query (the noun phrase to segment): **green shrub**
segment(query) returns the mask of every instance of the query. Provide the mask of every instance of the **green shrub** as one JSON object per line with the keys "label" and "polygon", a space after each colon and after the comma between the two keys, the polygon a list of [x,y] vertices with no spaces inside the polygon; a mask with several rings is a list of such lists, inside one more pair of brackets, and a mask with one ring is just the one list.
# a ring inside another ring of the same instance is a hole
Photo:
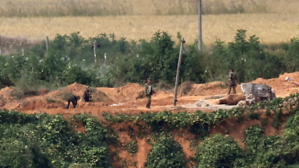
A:
{"label": "green shrub", "polygon": [[63,76],[65,84],[71,84],[75,82],[82,84],[89,85],[92,83],[92,78],[89,73],[81,69],[81,67],[74,65],[70,67],[69,67],[64,71]]}
{"label": "green shrub", "polygon": [[29,115],[22,113],[12,111],[10,112],[6,110],[2,111],[0,110],[0,161],[0,167],[57,167],[68,168],[71,163],[85,164],[86,166],[93,167],[111,167],[111,163],[109,157],[109,151],[107,143],[109,139],[105,129],[94,119],[87,116],[82,116],[81,119],[85,121],[86,134],[75,132],[70,126],[70,124],[59,115],[37,114],[33,114]]}
{"label": "green shrub", "polygon": [[137,141],[132,141],[126,144],[126,149],[129,153],[134,154],[138,152],[138,148]]}
{"label": "green shrub", "polygon": [[82,164],[74,163],[67,168],[91,168],[85,164]]}
{"label": "green shrub", "polygon": [[[124,38],[116,39],[115,34],[101,34],[95,38],[84,39],[78,32],[67,35],[58,35],[50,42],[49,50],[47,53],[44,43],[32,47],[25,50],[26,57],[22,56],[21,52],[5,57],[0,55],[0,87],[9,86],[14,86],[23,81],[22,87],[26,86],[26,90],[31,91],[27,94],[32,94],[34,90],[37,86],[44,85],[50,88],[55,88],[76,82],[93,86],[107,86],[112,87],[122,85],[128,82],[132,82],[143,83],[148,77],[152,78],[153,83],[157,83],[160,81],[159,87],[164,87],[175,82],[179,49],[179,45],[175,45],[173,38],[166,32],[157,31],[149,41],[142,39],[137,42],[133,41],[128,41]],[[238,74],[239,78],[239,82],[244,82],[251,81],[259,77],[268,78],[278,77],[282,72],[293,72],[298,70],[298,59],[299,42],[298,38],[293,38],[287,43],[279,44],[274,48],[270,50],[271,46],[260,44],[259,38],[254,35],[248,38],[246,34],[247,30],[237,30],[234,41],[227,44],[222,41],[218,40],[209,48],[204,51],[198,51],[196,40],[192,45],[185,45],[180,72],[180,78],[184,81],[190,81],[199,83],[203,83],[209,81],[221,80],[227,83],[227,73],[230,68],[234,68]],[[98,45],[95,51],[97,56],[95,61],[92,45],[95,39]],[[178,33],[178,39],[182,36]]]}
{"label": "green shrub", "polygon": [[186,162],[184,159],[184,154],[182,148],[179,143],[173,140],[173,137],[167,135],[161,134],[160,134],[158,140],[153,143],[153,147],[148,155],[147,160],[145,164],[145,167],[150,168],[161,168],[168,167],[177,168],[181,168],[185,167]]}
{"label": "green shrub", "polygon": [[50,168],[52,167],[51,162],[47,155],[44,154],[41,149],[32,139],[10,138],[6,139],[2,138],[1,140],[0,138],[0,167],[6,167],[17,168],[21,167],[28,168],[37,168],[39,167]]}
{"label": "green shrub", "polygon": [[60,95],[63,100],[66,101],[67,101],[75,95],[70,91],[66,91],[64,92]]}
{"label": "green shrub", "polygon": [[197,163],[199,168],[203,168],[203,167],[207,168],[212,167],[210,168],[232,167],[234,166],[234,162],[238,159],[243,157],[242,150],[240,146],[230,137],[224,137],[220,134],[217,134],[210,138],[206,138],[200,145],[197,149],[195,159]]}

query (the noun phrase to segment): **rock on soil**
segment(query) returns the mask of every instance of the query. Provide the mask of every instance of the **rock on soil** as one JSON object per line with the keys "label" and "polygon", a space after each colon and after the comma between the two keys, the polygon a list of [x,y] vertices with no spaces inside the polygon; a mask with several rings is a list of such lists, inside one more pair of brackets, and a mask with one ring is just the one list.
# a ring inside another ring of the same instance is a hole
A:
{"label": "rock on soil", "polygon": [[205,107],[209,106],[209,103],[204,100],[200,100],[195,104],[199,107]]}

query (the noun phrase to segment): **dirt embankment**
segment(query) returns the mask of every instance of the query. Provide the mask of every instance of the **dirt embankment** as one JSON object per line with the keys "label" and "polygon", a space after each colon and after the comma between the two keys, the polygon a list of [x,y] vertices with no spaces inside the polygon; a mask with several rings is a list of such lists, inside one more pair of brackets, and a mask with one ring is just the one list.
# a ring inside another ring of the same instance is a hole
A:
{"label": "dirt embankment", "polygon": [[[281,75],[277,78],[269,79],[265,79],[259,78],[251,82],[252,83],[261,84],[265,84],[270,86],[275,90],[276,94],[276,96],[281,97],[285,97],[291,94],[297,93],[299,90],[299,72],[294,72],[296,73],[286,73],[282,75]],[[284,80],[287,77],[291,78],[291,81],[289,82]]]}
{"label": "dirt embankment", "polygon": [[[228,87],[222,82],[215,82],[204,84],[197,84],[190,82],[185,82],[179,88],[177,107],[172,106],[173,100],[173,90],[167,91],[162,91],[156,90],[156,94],[152,96],[152,104],[151,109],[146,109],[145,106],[147,99],[143,97],[144,88],[141,84],[131,83],[118,88],[92,88],[93,101],[87,103],[83,101],[79,101],[77,108],[65,109],[67,103],[63,98],[65,94],[71,92],[76,95],[82,96],[86,86],[76,83],[54,91],[48,92],[41,92],[38,96],[33,96],[18,100],[15,94],[15,89],[7,87],[0,90],[0,108],[10,110],[14,109],[27,113],[43,112],[51,114],[62,114],[66,116],[78,113],[86,113],[101,117],[102,112],[121,113],[160,112],[166,110],[175,112],[188,110],[190,112],[198,110],[212,111],[206,108],[183,108],[187,104],[194,104],[200,100],[205,100],[212,104],[219,104],[221,99],[227,104],[236,104],[237,99],[244,99],[242,94],[224,97],[228,91]],[[132,138],[129,134],[126,126],[115,126],[120,133],[120,140],[123,144],[136,139],[138,146],[138,151],[135,155],[131,155],[122,149],[119,149],[111,147],[111,151],[119,151],[119,158],[115,158],[115,164],[119,165],[121,159],[127,159],[131,164],[135,163],[138,168],[143,166],[151,147],[147,142],[145,138],[139,138],[137,133]],[[291,94],[299,91],[299,85],[295,82],[299,82],[299,72],[294,73],[287,73],[282,75],[278,78],[270,79],[265,79],[259,78],[250,83],[265,84],[270,86],[275,90],[278,97],[285,97]],[[252,125],[259,124],[263,121],[263,114],[260,120],[246,120],[240,123],[233,119],[224,122],[214,128],[211,128],[211,135],[218,133],[231,136],[242,145],[245,137],[243,132]],[[195,151],[191,148],[193,134],[187,131],[181,130],[177,130],[172,132],[176,140],[180,143],[183,148],[186,158],[193,156]],[[279,134],[282,130],[276,131],[269,123],[265,127],[265,134],[270,135]],[[286,82],[284,79],[289,76],[293,82]],[[240,84],[237,87],[237,93],[241,93]],[[84,131],[82,125],[77,131]],[[138,132],[138,129],[133,126],[134,132]]]}
{"label": "dirt embankment", "polygon": [[[223,96],[227,94],[228,88],[224,82],[214,82],[203,84],[198,84],[190,82],[184,82],[179,87],[179,92],[177,100],[177,106],[173,107],[173,90],[167,91],[161,91],[156,89],[156,94],[152,96],[152,102],[151,109],[146,109],[145,106],[147,100],[144,97],[144,86],[136,83],[130,83],[124,86],[117,88],[106,88],[102,87],[96,88],[92,88],[93,102],[87,103],[81,100],[80,100],[76,109],[65,109],[67,102],[63,98],[64,94],[71,92],[76,95],[82,96],[86,86],[81,84],[75,83],[57,90],[49,92],[41,92],[40,95],[28,97],[17,101],[14,91],[14,88],[7,87],[0,90],[0,108],[20,110],[27,113],[41,112],[46,112],[52,114],[67,114],[80,113],[84,112],[95,115],[99,115],[101,112],[122,113],[139,113],[142,111],[149,111],[154,112],[167,110],[174,111],[180,111],[184,110],[181,106],[188,104],[193,104],[202,99],[208,99],[208,103],[216,104],[223,103],[232,105],[236,103],[236,98],[243,100],[242,94],[236,94],[240,96],[229,96],[223,99]],[[278,78],[270,79],[265,79],[259,78],[250,83],[266,84],[275,89],[277,97],[284,97],[299,91],[299,85],[295,83],[298,82],[299,72],[287,73],[282,75]],[[187,111],[202,110],[210,111],[202,108],[192,108]],[[287,82],[283,80],[287,77],[291,78],[292,82]],[[241,93],[240,84],[237,87],[237,93]],[[222,98],[221,103],[219,100]]]}

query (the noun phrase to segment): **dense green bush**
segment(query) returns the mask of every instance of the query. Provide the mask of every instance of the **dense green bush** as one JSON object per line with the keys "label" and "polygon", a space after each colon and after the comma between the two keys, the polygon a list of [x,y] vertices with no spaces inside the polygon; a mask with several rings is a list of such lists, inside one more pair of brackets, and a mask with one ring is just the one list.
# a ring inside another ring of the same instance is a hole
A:
{"label": "dense green bush", "polygon": [[226,168],[233,167],[236,160],[242,158],[243,156],[242,150],[240,146],[230,137],[224,137],[220,134],[217,134],[213,136],[213,137],[205,139],[199,146],[196,151],[196,154],[195,159],[197,162],[199,166],[197,167],[202,168]]}
{"label": "dense green bush", "polygon": [[42,153],[41,148],[37,145],[35,141],[32,141],[32,139],[22,138],[17,139],[13,138],[9,138],[7,139],[1,139],[0,142],[0,167],[8,167],[15,168],[24,167],[37,168],[41,167],[48,168],[52,167],[52,165],[50,160],[46,155]]}
{"label": "dense green bush", "polygon": [[148,155],[147,160],[145,164],[145,167],[150,168],[163,168],[168,167],[177,168],[181,168],[185,167],[186,162],[184,158],[184,155],[183,150],[179,143],[173,140],[173,137],[168,135],[162,134],[160,134],[158,139],[153,143],[153,147]]}
{"label": "dense green bush", "polygon": [[90,167],[111,167],[111,164],[108,153],[109,152],[106,137],[110,137],[105,133],[107,132],[95,118],[88,116],[76,118],[76,122],[84,122],[86,129],[86,134],[75,132],[68,122],[60,116],[58,115],[39,114],[29,115],[17,112],[4,110],[5,111],[0,111],[0,117],[1,121],[0,126],[0,167],[55,167],[68,168],[73,163],[84,164]]}

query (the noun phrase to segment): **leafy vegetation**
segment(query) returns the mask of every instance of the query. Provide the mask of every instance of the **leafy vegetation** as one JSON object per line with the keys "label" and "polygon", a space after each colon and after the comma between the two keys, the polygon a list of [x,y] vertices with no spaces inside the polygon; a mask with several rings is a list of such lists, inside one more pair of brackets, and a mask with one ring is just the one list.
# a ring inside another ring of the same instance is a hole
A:
{"label": "leafy vegetation", "polygon": [[220,134],[216,134],[216,135],[210,138],[207,138],[197,149],[195,158],[199,164],[198,168],[202,168],[204,167],[211,168],[232,167],[233,167],[235,161],[238,159],[243,157],[242,151],[240,146],[230,137],[224,137]]}
{"label": "leafy vegetation", "polygon": [[134,154],[138,152],[138,148],[137,141],[132,141],[126,144],[126,148],[129,153]]}
{"label": "leafy vegetation", "polygon": [[[68,35],[57,35],[55,39],[49,43],[49,51],[46,51],[46,44],[42,43],[31,48],[25,49],[24,56],[21,52],[8,56],[0,56],[0,87],[9,86],[16,86],[23,91],[25,96],[38,94],[39,88],[47,88],[52,89],[70,84],[76,82],[93,86],[106,86],[111,87],[123,84],[127,82],[132,82],[143,83],[148,76],[159,86],[162,80],[165,86],[174,83],[177,66],[179,47],[176,43],[180,40],[174,40],[165,32],[158,31],[153,36],[151,40],[128,41],[124,38],[117,39],[113,34],[108,35],[102,34],[94,38],[86,39],[80,36],[79,32]],[[186,45],[184,49],[182,62],[180,76],[183,81],[191,81],[200,83],[217,80],[221,80],[227,82],[227,72],[229,68],[233,68],[237,71],[240,82],[250,81],[259,77],[268,78],[276,77],[280,74],[286,72],[293,72],[298,70],[297,60],[299,45],[299,38],[294,38],[288,43],[278,45],[274,47],[260,44],[258,36],[246,37],[246,30],[238,30],[235,37],[235,40],[227,44],[219,40],[214,43],[214,45],[202,52],[198,52],[196,40],[193,45]],[[94,57],[93,41],[96,40],[96,57]],[[181,39],[181,34],[177,33],[177,38]],[[18,97],[22,97],[21,93]]]}
{"label": "leafy vegetation", "polygon": [[166,167],[181,168],[185,167],[186,162],[183,157],[184,157],[183,149],[182,148],[178,142],[174,141],[172,136],[163,134],[160,134],[158,139],[153,143],[153,147],[149,154],[148,155],[147,160],[145,164],[145,167],[150,168],[162,168]]}
{"label": "leafy vegetation", "polygon": [[28,115],[17,112],[5,110],[0,112],[1,123],[0,127],[1,133],[0,132],[1,152],[0,167],[63,167],[68,168],[72,163],[85,164],[91,167],[111,167],[111,163],[108,155],[108,151],[107,141],[105,141],[106,131],[95,119],[89,117],[85,120],[86,124],[86,134],[75,132],[69,125],[67,121],[58,115],[36,114]]}

